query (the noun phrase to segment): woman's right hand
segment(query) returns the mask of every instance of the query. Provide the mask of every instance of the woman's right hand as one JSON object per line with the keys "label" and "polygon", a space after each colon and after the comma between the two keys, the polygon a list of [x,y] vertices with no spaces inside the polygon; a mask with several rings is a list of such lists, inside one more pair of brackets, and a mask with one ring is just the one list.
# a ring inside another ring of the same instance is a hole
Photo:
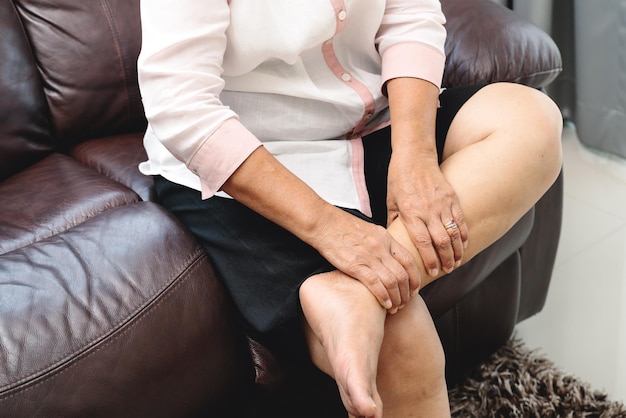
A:
{"label": "woman's right hand", "polygon": [[365,221],[333,206],[329,205],[320,215],[310,244],[315,248],[332,264],[341,271],[358,280],[369,289],[383,307],[392,313],[403,306],[419,291],[421,278],[416,262],[408,250],[394,240],[385,228]]}

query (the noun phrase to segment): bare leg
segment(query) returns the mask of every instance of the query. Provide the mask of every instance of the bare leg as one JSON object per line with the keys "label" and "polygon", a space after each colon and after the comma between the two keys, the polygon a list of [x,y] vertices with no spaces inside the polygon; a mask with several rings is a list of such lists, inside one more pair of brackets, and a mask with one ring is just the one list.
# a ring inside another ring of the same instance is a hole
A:
{"label": "bare leg", "polygon": [[380,348],[382,344],[386,312],[366,287],[359,282],[339,271],[335,271],[308,278],[300,288],[300,299],[305,318],[305,332],[310,353],[314,364],[337,381],[342,400],[349,413],[355,416],[382,417],[382,403],[377,391],[376,378]]}
{"label": "bare leg", "polygon": [[307,319],[306,334],[313,362],[323,371],[333,377],[337,382],[342,399],[351,417],[363,416],[381,418],[383,414],[381,398],[385,400],[384,417],[426,417],[433,418],[449,416],[449,405],[445,380],[445,363],[443,351],[435,328],[427,308],[420,296],[414,297],[403,310],[394,315],[388,315],[364,285],[338,271],[312,277],[303,284],[300,293],[303,310]]}
{"label": "bare leg", "polygon": [[[462,107],[451,125],[446,142],[441,169],[459,198],[470,233],[468,246],[464,253],[463,264],[501,237],[531,208],[556,179],[562,163],[561,146],[562,115],[555,104],[543,93],[520,85],[500,83],[485,87],[478,92]],[[436,279],[427,275],[402,223],[397,220],[387,228],[397,241],[413,252],[422,273],[422,287]]]}
{"label": "bare leg", "polygon": [[[334,272],[309,278],[300,289],[300,297],[306,321],[305,327],[313,361],[321,369],[336,379],[346,408],[354,416],[382,417],[382,398],[385,402],[385,417],[433,416],[448,416],[441,348],[437,335],[421,298],[415,296],[399,314],[388,316],[369,292],[361,283],[339,272]],[[561,166],[561,115],[555,105],[543,94],[517,85],[501,84],[485,87],[463,106],[450,128],[444,152],[443,173],[458,194],[470,232],[470,238],[463,262],[470,259],[504,234],[540,197],[556,178]],[[419,265],[420,259],[403,225],[397,221],[388,226],[392,236],[414,253]],[[428,277],[420,264],[424,285],[435,279]]]}
{"label": "bare leg", "polygon": [[385,335],[379,358],[378,376],[377,381],[380,395],[384,402],[385,417],[413,417],[438,418],[451,416],[445,374],[445,357],[440,340],[429,312],[422,298],[418,295],[409,302],[404,309],[393,315],[388,315],[385,325]]}

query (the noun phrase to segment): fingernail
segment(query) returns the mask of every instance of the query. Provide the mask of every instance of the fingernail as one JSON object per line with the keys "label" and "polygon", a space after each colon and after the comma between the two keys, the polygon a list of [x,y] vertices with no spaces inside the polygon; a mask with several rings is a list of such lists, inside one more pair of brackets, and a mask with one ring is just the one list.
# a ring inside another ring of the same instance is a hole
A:
{"label": "fingernail", "polygon": [[466,248],[468,247],[468,242],[467,240],[463,242],[463,247]]}
{"label": "fingernail", "polygon": [[437,276],[439,272],[437,268],[433,269],[431,269],[429,273],[432,277],[433,277]]}
{"label": "fingernail", "polygon": [[384,304],[384,308],[388,310],[392,308],[392,302],[389,300],[387,300]]}
{"label": "fingernail", "polygon": [[457,268],[461,266],[461,262],[463,261],[459,260],[455,262],[455,268]]}
{"label": "fingernail", "polygon": [[419,288],[416,289],[411,292],[411,297],[412,297],[416,296],[419,292]]}

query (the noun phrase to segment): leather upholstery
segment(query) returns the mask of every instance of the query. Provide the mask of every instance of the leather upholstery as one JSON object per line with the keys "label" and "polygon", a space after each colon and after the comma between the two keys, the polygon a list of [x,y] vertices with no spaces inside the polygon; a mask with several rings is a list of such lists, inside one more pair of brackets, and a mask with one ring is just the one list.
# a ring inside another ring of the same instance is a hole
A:
{"label": "leather upholstery", "polygon": [[9,252],[49,238],[65,231],[107,210],[137,202],[137,196],[124,186],[100,175],[62,154],[52,154],[0,184],[0,195],[8,196],[0,207],[0,254]]}
{"label": "leather upholstery", "polygon": [[141,130],[145,122],[136,76],[136,61],[141,45],[141,35],[139,21],[139,1],[119,0],[80,1],[70,0],[15,0],[16,7],[32,46],[34,57],[40,66],[43,89],[50,109],[51,119],[56,135],[65,142],[73,143],[85,139],[117,133]]}
{"label": "leather upholstery", "polygon": [[[214,275],[204,253],[185,229],[154,203],[137,203],[110,210],[51,237],[0,256],[0,315],[3,324],[0,363],[0,416],[14,417],[87,416],[91,417],[184,416],[192,413],[212,411],[217,416],[242,416],[236,400],[246,390],[245,382],[251,382],[244,341],[233,324],[227,301],[218,281],[206,279]],[[146,241],[161,245],[143,245]]]}
{"label": "leather upholstery", "polygon": [[51,135],[46,105],[42,91],[36,66],[31,57],[28,43],[21,29],[21,23],[15,12],[13,3],[9,1],[0,1],[0,72],[1,76],[0,93],[0,181],[35,162],[56,148],[58,141]]}
{"label": "leather upholstery", "polygon": [[472,84],[479,82],[511,81],[537,88],[544,87],[554,80],[562,70],[560,53],[554,41],[544,32],[530,22],[520,18],[515,12],[503,7],[486,7],[484,0],[442,0],[442,8],[446,16],[463,17],[455,19],[448,19],[446,26],[448,33],[452,35],[447,38],[446,47],[447,62],[442,83],[444,87]]}
{"label": "leather upholstery", "polygon": [[538,222],[533,228],[529,237],[520,249],[520,253],[523,266],[521,273],[522,277],[522,285],[520,297],[520,305],[517,318],[517,323],[541,311],[545,303],[551,276],[556,256],[562,221],[563,195],[563,172],[546,194],[535,206],[535,219],[547,219],[552,224],[543,226]]}
{"label": "leather upholstery", "polygon": [[[139,0],[0,0],[0,417],[64,416],[129,416],[292,417],[294,409],[311,418],[345,416],[333,381],[309,364],[289,364],[243,333],[231,304],[208,259],[185,228],[154,201],[153,180],[140,174],[136,165],[146,157],[141,143],[145,122],[139,93],[135,63],[140,47]],[[543,307],[559,238],[562,202],[561,177],[548,193],[509,233],[461,269],[423,290],[446,351],[448,380],[452,384],[507,340],[517,322],[537,312]],[[506,80],[542,88],[560,72],[560,56],[553,42],[537,28],[490,0],[441,0],[448,20],[446,86]]]}
{"label": "leather upholstery", "polygon": [[152,179],[141,174],[136,163],[147,160],[146,152],[142,144],[142,132],[94,139],[80,143],[71,149],[70,155],[81,163],[118,182],[133,190],[143,201],[152,201],[156,200]]}

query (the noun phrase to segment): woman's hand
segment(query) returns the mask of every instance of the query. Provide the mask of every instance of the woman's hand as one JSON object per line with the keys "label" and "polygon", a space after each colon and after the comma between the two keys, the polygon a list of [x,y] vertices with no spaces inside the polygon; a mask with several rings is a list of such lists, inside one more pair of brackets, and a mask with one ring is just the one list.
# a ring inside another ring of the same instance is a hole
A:
{"label": "woman's hand", "polygon": [[383,307],[393,312],[407,303],[411,296],[419,290],[420,276],[416,261],[409,251],[395,241],[384,227],[369,223],[334,206],[320,198],[313,190],[285,168],[263,147],[259,147],[239,167],[223,185],[223,190],[261,215],[287,229],[314,248],[338,269],[363,283],[372,293]]}
{"label": "woman's hand", "polygon": [[443,175],[436,159],[429,156],[417,156],[413,153],[397,152],[392,155],[389,170],[387,202],[388,208],[388,224],[399,217],[409,234],[422,259],[425,268],[429,275],[436,277],[442,269],[447,274],[461,264],[464,249],[467,245],[468,231],[457,195]]}
{"label": "woman's hand", "polygon": [[387,206],[388,210],[388,225],[398,217],[408,232],[422,260],[425,269],[431,277],[435,277],[442,271],[448,273],[460,265],[468,238],[468,231],[457,195],[443,175],[439,167],[435,142],[435,124],[439,90],[438,86],[418,78],[394,78],[387,83],[392,129],[392,154],[388,174]]}
{"label": "woman's hand", "polygon": [[415,260],[408,250],[395,241],[385,228],[365,221],[332,206],[328,205],[324,214],[320,214],[318,227],[314,235],[316,237],[312,244],[327,260],[341,271],[358,280],[369,289],[383,307],[393,314],[402,307],[420,290],[420,275]]}

